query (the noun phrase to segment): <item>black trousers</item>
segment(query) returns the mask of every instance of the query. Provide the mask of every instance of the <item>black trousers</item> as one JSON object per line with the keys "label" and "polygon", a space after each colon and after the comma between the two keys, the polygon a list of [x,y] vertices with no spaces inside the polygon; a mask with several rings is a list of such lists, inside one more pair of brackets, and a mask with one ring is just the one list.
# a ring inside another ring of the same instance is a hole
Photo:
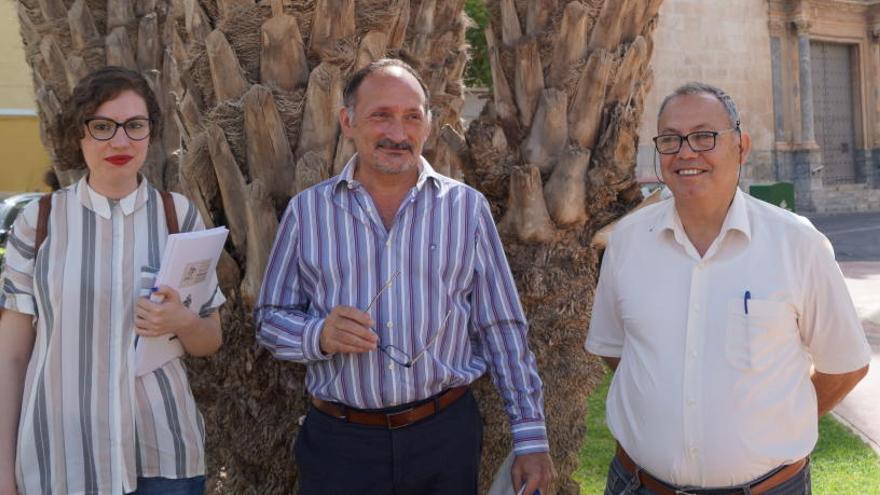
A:
{"label": "black trousers", "polygon": [[295,442],[294,451],[299,473],[300,495],[344,495],[348,494],[393,495],[458,495],[477,494],[479,464],[482,441],[482,423],[476,402],[469,390],[464,396],[441,412],[414,424],[395,430],[379,427],[359,425],[335,418],[311,407]]}

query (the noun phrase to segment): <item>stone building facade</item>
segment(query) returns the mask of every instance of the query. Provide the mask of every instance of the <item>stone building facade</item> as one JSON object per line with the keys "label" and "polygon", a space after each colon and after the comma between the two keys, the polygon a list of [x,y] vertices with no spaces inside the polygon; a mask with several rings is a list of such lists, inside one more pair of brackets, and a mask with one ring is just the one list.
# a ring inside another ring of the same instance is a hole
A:
{"label": "stone building facade", "polygon": [[795,184],[797,210],[822,212],[880,210],[880,29],[880,0],[727,0],[720,2],[697,0],[666,0],[661,8],[652,64],[654,69],[654,89],[648,97],[640,135],[638,176],[645,180],[655,180],[652,138],[656,133],[656,114],[663,97],[685,82],[699,80],[725,88],[740,106],[744,128],[753,136],[754,150],[742,177],[743,186],[783,180]]}

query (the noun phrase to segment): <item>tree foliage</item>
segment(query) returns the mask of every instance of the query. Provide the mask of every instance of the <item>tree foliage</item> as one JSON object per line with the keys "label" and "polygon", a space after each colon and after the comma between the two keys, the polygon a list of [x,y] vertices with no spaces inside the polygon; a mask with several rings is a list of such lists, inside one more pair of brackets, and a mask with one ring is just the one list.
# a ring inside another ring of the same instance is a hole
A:
{"label": "tree foliage", "polygon": [[489,13],[483,0],[465,0],[465,12],[472,21],[467,30],[466,36],[469,47],[470,58],[465,71],[465,84],[469,87],[492,87],[491,70],[487,53],[487,46],[484,32],[489,20]]}

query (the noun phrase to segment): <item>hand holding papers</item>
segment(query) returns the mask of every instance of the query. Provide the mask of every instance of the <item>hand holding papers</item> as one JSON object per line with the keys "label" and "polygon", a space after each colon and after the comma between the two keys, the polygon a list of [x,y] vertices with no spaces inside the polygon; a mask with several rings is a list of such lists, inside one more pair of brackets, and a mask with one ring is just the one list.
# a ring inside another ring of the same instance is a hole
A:
{"label": "hand holding papers", "polygon": [[518,492],[514,492],[511,476],[511,472],[516,455],[511,451],[496,472],[493,482],[487,494],[488,495],[541,495],[541,491],[537,490],[532,494],[525,494],[526,484],[522,485]]}
{"label": "hand holding papers", "polygon": [[[153,285],[157,287],[165,285],[174,289],[178,292],[181,302],[194,313],[200,314],[204,306],[212,300],[216,284],[215,272],[228,232],[223,226],[213,229],[170,235],[167,240],[159,272]],[[146,337],[136,340],[135,361],[135,375],[141,376],[184,354],[183,347],[174,335],[168,334],[155,337]],[[151,300],[161,303],[161,298],[152,294]]]}

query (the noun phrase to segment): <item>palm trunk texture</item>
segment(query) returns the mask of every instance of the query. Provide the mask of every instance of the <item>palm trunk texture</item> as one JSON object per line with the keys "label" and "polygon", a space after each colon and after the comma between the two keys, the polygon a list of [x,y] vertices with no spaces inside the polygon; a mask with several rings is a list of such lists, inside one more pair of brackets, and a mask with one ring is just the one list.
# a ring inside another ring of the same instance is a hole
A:
{"label": "palm trunk texture", "polygon": [[[424,154],[440,172],[467,181],[489,197],[530,323],[530,339],[545,386],[545,399],[552,453],[560,476],[554,493],[578,493],[572,478],[585,434],[586,396],[602,378],[602,367],[582,350],[600,253],[590,245],[594,233],[641,200],[634,173],[639,118],[651,83],[649,63],[660,0],[488,0],[491,26],[486,30],[494,89],[493,99],[466,131],[459,116],[464,101],[462,75],[467,59],[463,0],[16,0],[27,60],[32,69],[42,136],[63,186],[75,181],[83,171],[70,170],[69,158],[56,154],[57,118],[77,81],[87,72],[109,63],[139,70],[149,78],[164,112],[164,135],[154,137],[143,174],[157,187],[183,192],[197,204],[208,226],[227,225],[231,236],[217,272],[228,301],[222,310],[225,344],[216,357],[188,361],[193,388],[207,422],[209,493],[292,493],[297,477],[291,448],[307,405],[303,366],[279,362],[255,344],[251,313],[280,216],[290,196],[339,172],[354,149],[341,135],[336,121],[344,81],[353,71],[382,56],[399,57],[419,69],[430,89],[434,128]],[[492,383],[485,377],[475,385],[485,423],[482,488],[511,448],[507,420]]]}

